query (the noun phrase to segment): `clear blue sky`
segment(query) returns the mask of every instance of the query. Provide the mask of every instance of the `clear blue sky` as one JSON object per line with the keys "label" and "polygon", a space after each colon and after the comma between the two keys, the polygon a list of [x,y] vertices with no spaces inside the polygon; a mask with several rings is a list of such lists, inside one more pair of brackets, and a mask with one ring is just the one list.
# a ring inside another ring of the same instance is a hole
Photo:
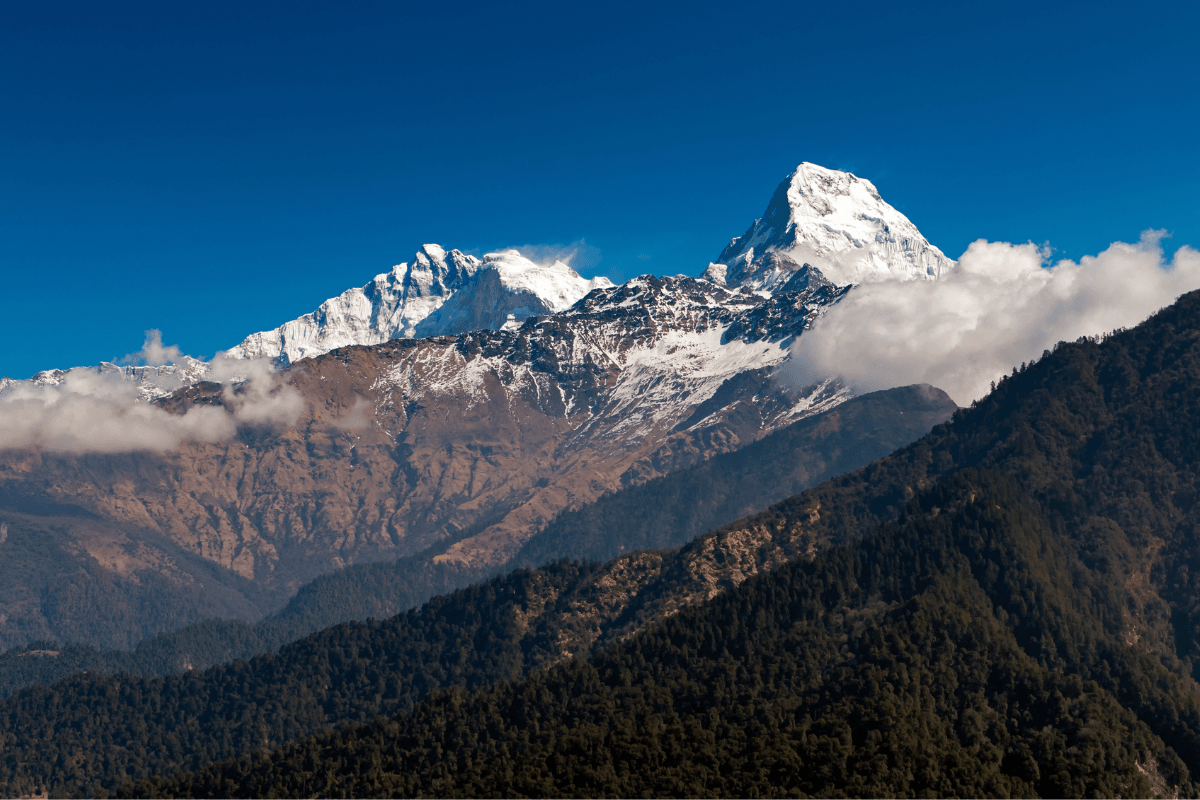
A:
{"label": "clear blue sky", "polygon": [[321,301],[405,259],[424,241],[478,252],[510,245],[586,242],[600,252],[582,271],[622,280],[644,272],[697,274],[763,210],[777,182],[801,160],[861,174],[953,258],[975,239],[1049,242],[1061,256],[1077,258],[1151,227],[1171,230],[1170,246],[1200,245],[1200,76],[1199,15],[1194,4],[1002,3],[542,3],[55,3],[7,3],[0,24],[0,374],[25,378],[38,369],[93,363],[139,349],[144,328],[162,328],[165,340],[203,357],[314,308]]}

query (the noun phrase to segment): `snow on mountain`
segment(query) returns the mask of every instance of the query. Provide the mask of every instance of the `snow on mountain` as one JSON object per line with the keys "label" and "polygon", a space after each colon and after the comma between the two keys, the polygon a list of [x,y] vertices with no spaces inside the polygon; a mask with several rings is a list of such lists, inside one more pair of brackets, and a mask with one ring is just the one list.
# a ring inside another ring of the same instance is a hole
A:
{"label": "snow on mountain", "polygon": [[514,328],[531,316],[557,312],[569,307],[593,289],[613,286],[605,277],[587,281],[561,260],[550,265],[537,265],[514,250],[488,254],[482,259],[427,243],[414,257],[412,264],[399,264],[361,288],[354,288],[322,303],[317,310],[270,331],[253,334],[225,354],[235,358],[267,357],[286,364],[345,346],[376,344],[396,338],[419,338],[460,333],[468,330]]}
{"label": "snow on mountain", "polygon": [[[769,300],[692,278],[644,276],[596,293],[559,314],[528,322],[516,330],[481,331],[425,342],[405,352],[371,389],[396,393],[396,404],[435,406],[457,398],[468,407],[495,401],[498,392],[513,397],[527,395],[553,416],[560,416],[573,426],[572,448],[586,441],[606,440],[606,447],[634,449],[673,433],[686,434],[726,422],[733,412],[753,414],[760,433],[833,406],[850,396],[847,388],[832,380],[801,389],[775,379],[776,369],[790,357],[790,345],[825,307],[837,302],[846,291],[829,286],[782,294]],[[731,388],[738,375],[745,385]]]}
{"label": "snow on mountain", "polygon": [[425,244],[410,263],[399,264],[362,287],[353,288],[322,303],[317,310],[270,331],[255,333],[219,356],[221,367],[215,374],[210,363],[184,356],[171,365],[125,366],[107,362],[92,366],[42,371],[27,381],[2,380],[0,394],[12,393],[22,386],[60,386],[72,375],[78,383],[93,375],[134,385],[141,400],[155,400],[201,380],[242,380],[231,360],[268,359],[279,367],[345,346],[377,344],[397,338],[420,338],[480,330],[515,329],[530,317],[562,312],[594,289],[614,286],[607,278],[585,279],[562,261],[540,266],[513,249],[485,255],[482,259],[434,244]]}
{"label": "snow on mountain", "polygon": [[420,338],[438,335],[451,335],[474,330],[517,329],[527,318],[564,311],[593,289],[613,287],[613,283],[603,276],[587,281],[561,260],[549,265],[537,265],[514,249],[485,255],[478,271],[436,309],[413,327],[411,337]]}
{"label": "snow on mountain", "polygon": [[909,219],[883,200],[872,183],[852,174],[804,162],[779,185],[762,218],[756,220],[742,236],[734,238],[702,276],[708,280],[745,290],[773,292],[795,278],[804,265],[811,265],[827,280],[839,286],[888,280],[937,280],[955,265],[953,261],[925,239]]}
{"label": "snow on mountain", "polygon": [[[675,292],[647,275],[619,288],[602,276],[588,281],[562,261],[540,266],[514,250],[488,253],[482,259],[434,244],[424,244],[409,263],[401,263],[367,283],[325,301],[314,311],[271,330],[252,334],[222,355],[228,360],[267,359],[279,367],[350,345],[372,345],[394,340],[458,335],[470,331],[517,331],[529,318],[576,313],[573,307],[595,289],[604,289],[579,307],[597,311],[596,303],[620,302],[640,306],[666,293],[674,298],[652,314],[655,334],[665,336],[678,325],[707,342],[711,336],[694,321],[720,306],[726,328],[718,351],[701,342],[657,343],[647,355],[626,364],[630,381],[653,362],[656,385],[691,394],[698,388],[666,378],[668,372],[695,360],[684,353],[705,351],[704,363],[719,363],[728,355],[730,335],[749,343],[770,338],[769,330],[783,318],[811,320],[807,313],[798,317],[785,298],[805,291],[826,305],[841,297],[834,287],[890,279],[935,280],[954,267],[954,262],[927,241],[905,216],[886,203],[869,180],[804,162],[779,185],[763,217],[730,243],[702,277],[719,287],[720,303],[696,288]],[[42,372],[34,380],[0,383],[0,393],[11,393],[19,384],[55,385],[69,375],[94,373],[135,383],[140,398],[153,401],[191,383],[238,372],[225,363],[216,372],[208,363],[186,358],[165,366],[124,367],[113,364]],[[786,351],[762,350],[758,369],[788,357]],[[614,307],[605,313],[625,315]]]}

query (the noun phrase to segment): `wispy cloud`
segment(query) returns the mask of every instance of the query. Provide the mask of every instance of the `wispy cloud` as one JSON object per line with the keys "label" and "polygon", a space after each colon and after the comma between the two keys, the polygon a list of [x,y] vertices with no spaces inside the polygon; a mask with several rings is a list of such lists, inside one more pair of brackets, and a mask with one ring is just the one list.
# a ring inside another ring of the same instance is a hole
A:
{"label": "wispy cloud", "polygon": [[[226,383],[222,393],[223,406],[193,406],[184,413],[174,413],[140,399],[138,384],[119,373],[87,369],[70,370],[57,385],[40,385],[30,382],[19,382],[0,395],[0,448],[35,448],[49,451],[80,453],[101,452],[170,451],[188,442],[217,442],[232,439],[240,426],[293,426],[305,409],[305,401],[296,388],[285,382],[267,360],[237,360],[219,356],[207,365],[206,379]],[[154,364],[177,361],[183,356],[176,346],[163,346],[160,332],[148,330],[145,347],[128,358]]]}
{"label": "wispy cloud", "polygon": [[1159,244],[1164,231],[1146,231],[1138,244],[1116,242],[1099,255],[1049,264],[1047,251],[1035,245],[977,241],[971,244],[952,273],[940,282],[889,282],[856,286],[793,345],[792,376],[797,382],[808,383],[837,374],[862,391],[922,382],[941,387],[962,405],[987,393],[991,382],[1021,363],[1035,359],[1057,342],[1133,326],[1188,291],[1200,288],[1200,251],[1182,246],[1168,263]]}

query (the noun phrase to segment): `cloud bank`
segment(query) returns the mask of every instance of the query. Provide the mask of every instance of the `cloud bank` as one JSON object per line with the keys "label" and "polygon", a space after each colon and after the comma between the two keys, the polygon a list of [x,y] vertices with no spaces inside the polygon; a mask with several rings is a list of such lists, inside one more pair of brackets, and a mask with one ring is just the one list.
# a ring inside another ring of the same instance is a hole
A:
{"label": "cloud bank", "polygon": [[[136,372],[116,369],[74,369],[65,373],[57,383],[15,382],[0,395],[0,449],[31,448],[55,452],[104,453],[175,450],[186,442],[218,442],[232,440],[240,426],[293,426],[305,409],[305,400],[295,388],[283,382],[267,360],[228,359],[220,356],[202,367],[205,380],[227,382],[222,391],[223,405],[193,406],[184,413],[173,413],[141,399]],[[142,351],[128,358],[148,363],[149,368],[181,357],[177,346],[163,347],[159,331],[149,331]],[[169,373],[159,385],[174,385]]]}
{"label": "cloud bank", "polygon": [[987,394],[992,382],[1022,362],[1034,360],[1057,342],[1134,326],[1187,291],[1200,288],[1200,252],[1182,246],[1170,262],[1165,262],[1160,242],[1164,231],[1146,231],[1138,244],[1115,243],[1098,255],[1048,264],[1048,253],[1035,245],[979,241],[972,243],[949,275],[938,282],[888,282],[856,286],[792,346],[791,379],[806,385],[837,374],[860,392],[924,382],[944,389],[958,404],[967,404]]}

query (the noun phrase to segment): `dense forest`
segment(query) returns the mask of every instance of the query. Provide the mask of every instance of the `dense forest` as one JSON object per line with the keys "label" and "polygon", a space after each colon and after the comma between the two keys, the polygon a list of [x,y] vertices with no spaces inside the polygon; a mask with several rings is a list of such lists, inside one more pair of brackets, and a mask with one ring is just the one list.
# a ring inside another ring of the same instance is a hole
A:
{"label": "dense forest", "polygon": [[519,614],[539,598],[554,597],[587,576],[586,567],[561,563],[536,571],[524,570],[433,600],[421,608],[383,621],[344,623],[259,657],[206,670],[156,678],[78,674],[50,687],[27,688],[0,704],[0,795],[36,794],[47,790],[56,795],[103,795],[126,780],[188,768],[304,736],[337,723],[363,722],[408,708],[432,690],[449,687],[475,687],[523,675],[530,667],[542,664],[548,633],[535,631],[525,640]]}
{"label": "dense forest", "polygon": [[96,673],[159,676],[216,665],[273,651],[306,635],[346,621],[385,618],[418,606],[430,598],[521,567],[535,567],[565,558],[604,560],[638,549],[677,547],[707,530],[763,508],[829,478],[863,466],[915,440],[949,417],[956,406],[944,393],[930,387],[909,386],[872,393],[851,399],[831,410],[796,422],[736,452],[719,454],[703,464],[607,496],[576,511],[564,513],[535,537],[504,568],[482,569],[432,561],[432,557],[459,539],[479,533],[474,527],[424,553],[396,561],[356,565],[319,578],[303,586],[283,610],[256,624],[227,620],[212,620],[146,639],[132,651],[102,650],[87,645],[38,642],[0,654],[0,697],[32,684],[49,684],[83,670]]}
{"label": "dense forest", "polygon": [[134,796],[451,796],[1129,796],[1198,791],[1190,770],[1200,766],[1200,709],[1192,692],[1148,656],[1120,642],[1122,594],[1092,580],[1043,524],[1037,504],[999,475],[968,471],[914,498],[896,524],[886,524],[860,542],[831,549],[811,562],[793,562],[655,626],[634,639],[530,677],[475,692],[451,690],[432,695],[407,714],[253,754],[182,777],[141,782],[125,789]]}
{"label": "dense forest", "polygon": [[[340,626],[263,657],[199,674],[156,679],[79,676],[57,686],[28,688],[0,704],[0,792],[69,794],[328,795],[938,794],[1109,795],[1196,793],[1200,748],[1195,674],[1200,656],[1200,546],[1196,534],[1200,474],[1200,293],[1192,293],[1135,329],[1060,346],[1005,378],[990,395],[895,454],[671,551],[599,565],[557,564],[496,579],[385,622]],[[733,551],[717,544],[754,539],[739,578],[708,583],[708,602],[665,605],[622,629],[645,596],[666,597],[721,567]],[[579,637],[579,631],[607,625],[634,635]],[[629,583],[598,601],[594,591],[622,574]],[[654,586],[636,583],[642,565],[658,570]]]}

